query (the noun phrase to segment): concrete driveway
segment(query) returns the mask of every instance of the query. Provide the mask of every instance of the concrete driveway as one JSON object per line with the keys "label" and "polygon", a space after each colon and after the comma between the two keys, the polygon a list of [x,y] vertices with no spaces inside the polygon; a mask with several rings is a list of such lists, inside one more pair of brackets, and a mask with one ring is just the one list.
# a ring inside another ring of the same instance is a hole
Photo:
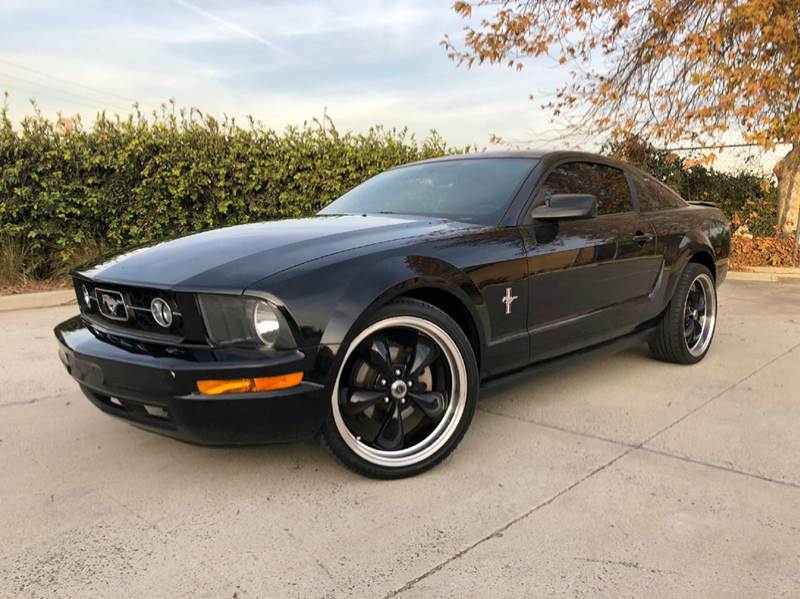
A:
{"label": "concrete driveway", "polygon": [[651,361],[644,348],[593,360],[485,393],[471,430],[456,453],[437,469],[414,479],[382,483],[358,477],[341,468],[315,443],[236,449],[199,448],[145,433],[101,414],[84,399],[58,362],[51,327],[75,311],[75,307],[0,313],[0,597],[433,597],[575,597],[800,596],[800,285],[730,281],[722,287],[717,340],[705,362],[689,368]]}

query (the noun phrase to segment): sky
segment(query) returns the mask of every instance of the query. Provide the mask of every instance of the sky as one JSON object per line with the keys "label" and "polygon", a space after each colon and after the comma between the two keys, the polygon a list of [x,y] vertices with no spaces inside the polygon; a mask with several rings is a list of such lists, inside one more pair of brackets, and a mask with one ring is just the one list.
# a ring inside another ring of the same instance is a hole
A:
{"label": "sky", "polygon": [[[548,111],[542,107],[568,75],[563,67],[546,58],[528,62],[521,73],[499,65],[457,69],[440,44],[445,33],[458,40],[466,23],[451,10],[452,0],[92,0],[0,0],[0,89],[8,92],[11,117],[17,121],[32,110],[28,99],[34,98],[45,116],[80,113],[86,123],[100,110],[127,115],[136,100],[148,112],[173,98],[178,106],[193,107],[216,116],[254,117],[277,131],[328,114],[340,130],[364,131],[373,125],[411,129],[420,139],[434,128],[452,145],[493,149],[489,138],[495,134],[521,147],[578,147],[595,151],[603,140],[561,139]],[[770,171],[775,157],[752,150],[726,151],[718,165],[737,168],[746,156],[753,156],[755,169]]]}

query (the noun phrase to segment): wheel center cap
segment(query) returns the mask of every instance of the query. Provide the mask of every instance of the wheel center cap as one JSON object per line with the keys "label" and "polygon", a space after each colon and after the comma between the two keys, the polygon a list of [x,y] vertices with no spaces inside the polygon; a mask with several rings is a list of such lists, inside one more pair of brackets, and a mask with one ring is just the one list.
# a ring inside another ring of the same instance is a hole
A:
{"label": "wheel center cap", "polygon": [[392,396],[396,399],[401,399],[406,395],[407,391],[407,384],[402,380],[397,379],[393,382],[390,387],[390,392]]}

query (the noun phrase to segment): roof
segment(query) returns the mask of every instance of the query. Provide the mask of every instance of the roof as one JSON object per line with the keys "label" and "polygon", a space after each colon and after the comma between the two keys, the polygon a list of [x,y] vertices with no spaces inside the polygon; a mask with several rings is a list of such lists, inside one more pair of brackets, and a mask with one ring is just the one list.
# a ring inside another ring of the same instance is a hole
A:
{"label": "roof", "polygon": [[462,154],[451,154],[438,157],[414,162],[408,164],[414,164],[457,160],[466,160],[488,158],[540,158],[549,152],[545,151],[527,150],[522,151],[503,151],[481,152],[473,152]]}
{"label": "roof", "polygon": [[611,157],[595,153],[567,150],[532,150],[477,152],[462,154],[454,154],[408,163],[394,168],[400,168],[411,165],[461,160],[469,160],[491,158],[518,158],[558,160],[564,159],[600,161],[606,163],[630,168],[632,166]]}

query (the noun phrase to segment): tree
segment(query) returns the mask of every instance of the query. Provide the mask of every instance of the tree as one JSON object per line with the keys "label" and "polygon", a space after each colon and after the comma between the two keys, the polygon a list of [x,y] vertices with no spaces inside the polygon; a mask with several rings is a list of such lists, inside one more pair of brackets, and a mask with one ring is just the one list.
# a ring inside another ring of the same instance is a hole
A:
{"label": "tree", "polygon": [[669,144],[688,142],[705,150],[705,157],[712,160],[727,132],[739,133],[744,140],[770,150],[778,144],[789,144],[791,149],[776,170],[779,181],[778,207],[780,231],[785,235],[797,231],[800,218],[800,0],[478,0],[454,2],[455,12],[470,21],[478,11],[486,14],[476,26],[466,25],[463,44],[458,45],[446,35],[443,42],[451,59],[469,67],[477,63],[504,63],[521,71],[527,59],[548,54],[570,68],[570,81],[558,89],[555,100],[547,105],[571,130],[620,138],[632,135]]}

